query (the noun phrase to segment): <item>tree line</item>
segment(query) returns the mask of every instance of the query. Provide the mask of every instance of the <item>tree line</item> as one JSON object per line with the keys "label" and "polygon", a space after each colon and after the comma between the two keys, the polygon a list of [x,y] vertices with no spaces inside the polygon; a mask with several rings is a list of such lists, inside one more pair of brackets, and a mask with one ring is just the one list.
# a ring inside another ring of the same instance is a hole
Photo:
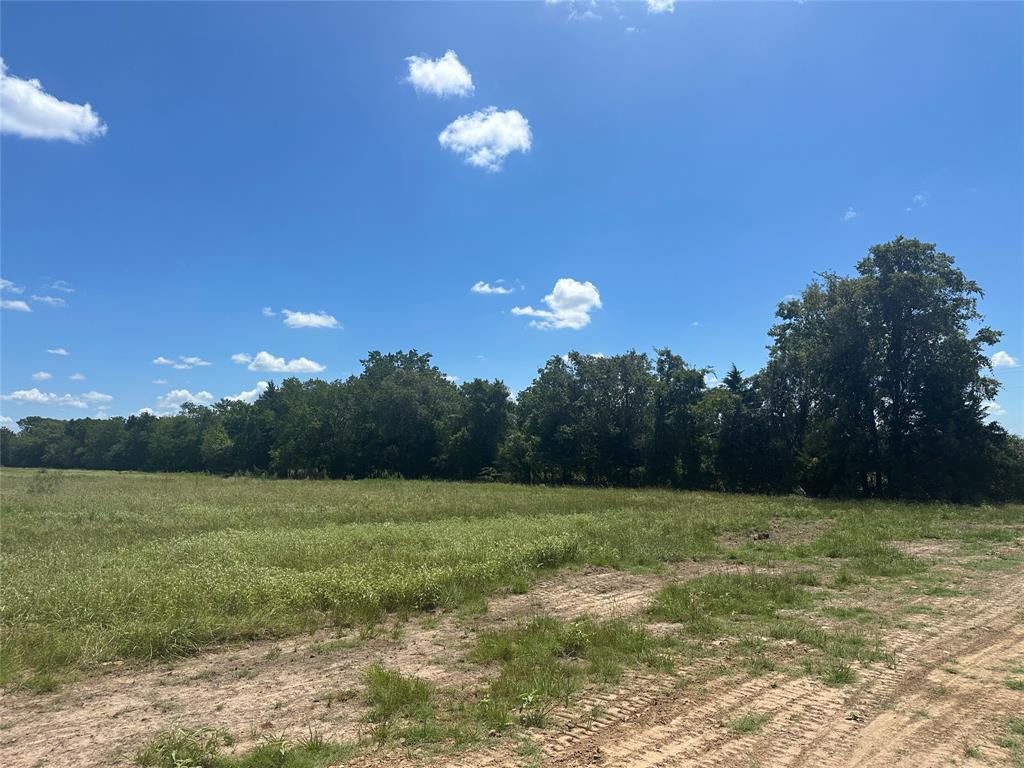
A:
{"label": "tree line", "polygon": [[779,305],[765,368],[747,377],[733,366],[719,383],[708,384],[710,369],[695,367],[667,348],[605,357],[571,353],[550,358],[530,385],[514,398],[503,382],[477,379],[457,385],[420,352],[368,353],[361,374],[337,381],[286,379],[270,386],[252,403],[224,399],[211,407],[186,403],[177,415],[61,420],[32,416],[17,421],[21,431],[0,430],[0,463],[6,466],[261,474],[297,478],[401,477],[622,485],[888,498],[935,498],[962,501],[1024,498],[1024,440],[985,420],[985,405],[999,390],[985,352],[1002,334],[984,325],[976,304],[983,291],[931,244],[900,238],[871,248],[852,276],[823,273],[798,296]]}

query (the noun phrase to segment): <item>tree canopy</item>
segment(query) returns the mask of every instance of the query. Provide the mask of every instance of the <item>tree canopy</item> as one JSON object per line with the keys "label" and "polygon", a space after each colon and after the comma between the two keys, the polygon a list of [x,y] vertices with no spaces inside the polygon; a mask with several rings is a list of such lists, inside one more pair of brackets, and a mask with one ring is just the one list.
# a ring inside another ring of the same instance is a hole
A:
{"label": "tree canopy", "polygon": [[823,273],[796,298],[779,304],[765,368],[747,377],[733,365],[720,382],[709,385],[710,369],[694,367],[667,348],[605,357],[571,353],[549,359],[532,383],[514,399],[502,381],[473,380],[457,385],[420,352],[368,353],[361,374],[342,381],[288,379],[268,387],[252,404],[228,399],[209,407],[186,403],[177,415],[157,417],[145,412],[125,418],[58,420],[32,416],[19,420],[20,432],[0,428],[0,463],[9,466],[262,474],[298,478],[395,476],[627,485],[662,485],[681,488],[960,500],[1024,498],[1024,440],[985,420],[985,406],[998,392],[985,351],[1001,334],[985,325],[976,305],[983,291],[932,245],[903,237],[871,248],[852,277]]}

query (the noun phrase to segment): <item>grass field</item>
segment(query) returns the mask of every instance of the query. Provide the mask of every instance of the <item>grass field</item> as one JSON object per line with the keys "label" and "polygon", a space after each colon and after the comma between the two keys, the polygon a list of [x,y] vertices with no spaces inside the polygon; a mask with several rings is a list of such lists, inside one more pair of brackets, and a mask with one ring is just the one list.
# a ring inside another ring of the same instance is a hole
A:
{"label": "grass field", "polygon": [[[926,591],[948,589],[930,578],[928,563],[893,546],[893,542],[956,541],[968,548],[1014,541],[1024,520],[1024,507],[875,503],[642,490],[582,489],[403,481],[309,482],[180,475],[4,470],[0,476],[3,558],[0,585],[3,684],[10,690],[50,691],[114,662],[181,659],[226,642],[248,643],[292,636],[326,627],[361,629],[420,616],[425,612],[481,612],[491,596],[530,592],[537,581],[564,567],[598,566],[666,578],[640,616],[617,618],[540,616],[511,625],[474,632],[463,663],[494,670],[486,685],[469,698],[378,664],[366,667],[358,690],[331,693],[336,699],[359,698],[373,741],[406,744],[470,743],[510,728],[544,728],[555,706],[567,706],[590,685],[614,683],[627,669],[662,674],[732,637],[745,674],[757,676],[778,669],[772,643],[796,643],[807,651],[790,666],[829,687],[856,680],[856,665],[887,663],[888,653],[871,626],[879,617],[867,609],[821,602],[823,597],[892,579]],[[138,757],[145,765],[164,765],[161,750],[219,748],[219,731],[167,734]],[[311,731],[306,742],[289,747],[294,765],[323,764],[355,752],[353,745],[322,745]],[[672,565],[689,561],[743,564],[762,570],[717,572],[686,580],[670,580]],[[768,715],[748,712],[729,724],[730,732],[755,734],[769,723]],[[672,625],[671,633],[652,632],[647,625]],[[772,531],[766,541],[750,534]]]}

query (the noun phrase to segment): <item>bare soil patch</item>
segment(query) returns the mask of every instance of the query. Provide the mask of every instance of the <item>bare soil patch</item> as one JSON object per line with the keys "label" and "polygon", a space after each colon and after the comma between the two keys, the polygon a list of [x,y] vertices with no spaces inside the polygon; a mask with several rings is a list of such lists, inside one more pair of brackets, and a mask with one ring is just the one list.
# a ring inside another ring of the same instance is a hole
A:
{"label": "bare soil patch", "polygon": [[[993,742],[1003,717],[1024,712],[1024,695],[1004,685],[1007,664],[1024,664],[1024,573],[977,570],[961,572],[970,587],[951,597],[920,595],[907,602],[935,608],[937,613],[883,632],[894,663],[858,666],[855,684],[833,689],[814,679],[773,673],[754,678],[710,672],[718,660],[697,661],[673,676],[629,672],[615,690],[593,690],[570,708],[554,713],[555,726],[531,733],[539,764],[557,766],[822,766],[932,766],[952,761],[969,766],[968,746],[993,766],[1008,758]],[[156,733],[173,727],[210,726],[227,728],[238,740],[235,750],[247,749],[267,735],[304,736],[311,726],[331,740],[351,740],[363,734],[365,709],[358,696],[364,669],[377,662],[449,687],[467,688],[479,685],[488,671],[462,662],[478,629],[500,627],[541,612],[567,619],[587,613],[599,618],[640,612],[664,583],[714,572],[744,572],[750,567],[723,562],[688,562],[670,566],[667,574],[632,574],[601,568],[564,571],[535,583],[527,594],[494,598],[486,615],[467,621],[439,614],[385,627],[368,639],[325,633],[223,649],[170,665],[120,666],[47,695],[7,694],[3,699],[0,763],[11,768],[131,765],[136,750]],[[355,765],[444,764],[455,766],[506,766],[526,763],[514,739],[498,739],[488,748],[433,762],[387,752],[366,754]],[[747,714],[765,718],[757,732],[738,734],[728,724]],[[652,631],[670,633],[674,625],[658,625]]]}

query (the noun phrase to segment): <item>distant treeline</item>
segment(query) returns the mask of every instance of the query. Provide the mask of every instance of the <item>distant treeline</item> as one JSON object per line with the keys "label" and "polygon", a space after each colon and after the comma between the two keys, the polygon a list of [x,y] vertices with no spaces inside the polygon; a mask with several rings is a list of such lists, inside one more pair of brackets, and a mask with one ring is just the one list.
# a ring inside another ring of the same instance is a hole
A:
{"label": "distant treeline", "polygon": [[931,244],[901,238],[870,249],[853,278],[824,273],[797,298],[779,304],[767,366],[748,377],[733,367],[717,385],[707,386],[708,369],[694,367],[668,349],[603,357],[578,354],[551,358],[514,401],[503,382],[478,379],[455,385],[420,352],[369,353],[360,375],[332,382],[290,378],[267,388],[254,403],[224,400],[210,407],[186,403],[177,416],[64,420],[30,417],[19,420],[20,433],[0,430],[0,461],[7,466],[262,474],[298,478],[399,476],[411,478],[502,479],[521,482],[672,486],[676,488],[963,500],[1023,498],[1024,494],[1024,440],[985,420],[985,403],[997,395],[998,383],[987,375],[986,348],[1000,339],[1000,332],[980,326],[976,302],[983,292]]}

